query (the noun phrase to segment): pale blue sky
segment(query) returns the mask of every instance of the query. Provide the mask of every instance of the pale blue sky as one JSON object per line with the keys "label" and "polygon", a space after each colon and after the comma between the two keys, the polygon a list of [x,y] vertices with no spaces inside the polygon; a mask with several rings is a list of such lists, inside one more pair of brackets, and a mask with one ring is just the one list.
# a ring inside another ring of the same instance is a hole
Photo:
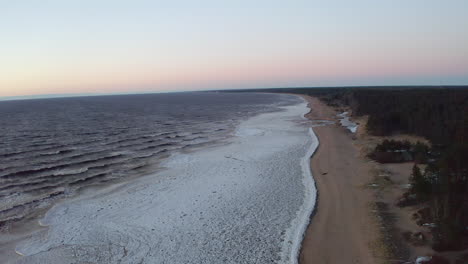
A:
{"label": "pale blue sky", "polygon": [[339,1],[155,1],[80,0],[0,1],[0,96],[57,93],[88,93],[265,87],[294,86],[361,85],[426,84],[468,84],[468,1],[405,0],[379,1],[375,0]]}

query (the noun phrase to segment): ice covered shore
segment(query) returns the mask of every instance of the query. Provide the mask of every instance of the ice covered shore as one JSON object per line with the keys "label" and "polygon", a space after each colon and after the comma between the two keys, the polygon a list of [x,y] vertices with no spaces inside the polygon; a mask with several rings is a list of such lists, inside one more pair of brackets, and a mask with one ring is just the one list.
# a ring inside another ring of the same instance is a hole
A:
{"label": "ice covered shore", "polygon": [[81,198],[59,204],[51,209],[40,223],[49,226],[48,231],[42,231],[17,246],[17,252],[25,256],[17,263],[247,263],[296,263],[301,240],[315,202],[316,191],[310,172],[308,159],[318,145],[317,139],[313,133],[303,122],[303,115],[309,111],[306,103],[285,107],[284,111],[258,115],[240,124],[234,136],[225,144],[171,157],[164,165],[167,170],[97,192],[90,191]]}

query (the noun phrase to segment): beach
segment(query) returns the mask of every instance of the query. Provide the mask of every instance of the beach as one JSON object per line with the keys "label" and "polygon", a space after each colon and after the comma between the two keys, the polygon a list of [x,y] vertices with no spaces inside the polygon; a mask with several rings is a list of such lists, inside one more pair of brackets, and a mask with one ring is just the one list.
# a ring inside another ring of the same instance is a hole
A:
{"label": "beach", "polygon": [[371,250],[371,245],[376,238],[377,233],[370,211],[370,204],[373,200],[372,193],[364,187],[371,181],[370,173],[371,165],[361,157],[359,149],[353,142],[351,133],[336,122],[336,111],[324,104],[316,98],[304,96],[308,101],[312,111],[306,116],[312,120],[329,120],[334,122],[323,126],[317,126],[313,128],[320,142],[319,146],[311,161],[311,166],[318,192],[318,202],[303,242],[300,259],[300,263],[304,264],[313,263],[376,263]]}
{"label": "beach", "polygon": [[16,245],[16,250],[21,256],[10,263],[68,263],[85,262],[96,263],[261,263],[293,263],[297,262],[303,234],[314,206],[316,196],[313,179],[310,173],[309,160],[318,143],[304,116],[308,111],[306,102],[281,108],[281,111],[257,115],[242,122],[236,129],[233,136],[213,146],[174,155],[162,164],[163,171],[102,189],[92,187],[78,197],[55,205],[39,222],[44,227]]}
{"label": "beach", "polygon": [[[236,263],[343,263],[379,263],[384,257],[375,246],[381,244],[381,233],[372,207],[376,200],[375,191],[369,188],[377,165],[364,157],[363,145],[372,141],[362,134],[362,128],[350,121],[345,112],[341,113],[313,97],[304,96],[304,103],[282,107],[281,111],[259,114],[240,123],[233,132],[232,136],[211,146],[198,148],[173,155],[162,163],[162,169],[156,173],[103,187],[88,188],[80,195],[57,204],[39,220],[40,228],[21,233],[21,237],[6,238],[15,242],[2,247],[5,253],[1,260],[10,263],[74,263],[78,261],[106,263],[155,263]],[[406,169],[400,172],[401,178],[405,177]],[[386,202],[392,203],[393,195]],[[17,255],[11,254],[15,248]]]}

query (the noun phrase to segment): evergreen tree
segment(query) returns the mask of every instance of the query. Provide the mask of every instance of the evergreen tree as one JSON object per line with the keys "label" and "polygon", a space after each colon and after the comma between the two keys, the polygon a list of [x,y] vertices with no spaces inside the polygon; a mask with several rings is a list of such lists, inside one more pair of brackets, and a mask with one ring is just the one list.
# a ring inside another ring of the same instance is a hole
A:
{"label": "evergreen tree", "polygon": [[423,176],[418,166],[414,164],[413,168],[412,173],[410,180],[411,186],[412,184],[411,191],[416,195],[418,199],[422,199],[423,200],[427,198],[430,194],[431,190],[431,185],[429,181]]}

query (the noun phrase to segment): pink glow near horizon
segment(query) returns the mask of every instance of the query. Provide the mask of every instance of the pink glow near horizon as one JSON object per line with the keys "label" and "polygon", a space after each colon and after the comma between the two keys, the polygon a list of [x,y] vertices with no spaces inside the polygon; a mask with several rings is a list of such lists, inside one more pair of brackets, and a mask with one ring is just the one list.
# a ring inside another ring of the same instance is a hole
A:
{"label": "pink glow near horizon", "polygon": [[297,86],[310,84],[314,85],[327,84],[327,80],[379,78],[384,79],[402,76],[455,75],[462,75],[468,72],[468,61],[437,61],[433,62],[429,60],[415,61],[399,61],[365,58],[361,57],[349,58],[325,56],[321,58],[302,60],[283,60],[259,61],[246,63],[211,65],[207,67],[197,68],[195,64],[189,67],[182,65],[165,70],[134,66],[130,68],[122,67],[117,67],[113,69],[101,70],[66,72],[55,71],[56,75],[49,75],[33,76],[30,83],[23,81],[14,82],[5,84],[4,78],[0,91],[0,96],[15,95],[69,93],[74,93],[78,91],[86,93],[124,92],[129,90],[144,91],[155,87],[164,90],[188,90],[192,87],[199,89],[222,89],[225,83],[231,84],[234,89],[238,84],[240,88],[247,87],[266,86],[287,85],[289,80],[298,80]]}

